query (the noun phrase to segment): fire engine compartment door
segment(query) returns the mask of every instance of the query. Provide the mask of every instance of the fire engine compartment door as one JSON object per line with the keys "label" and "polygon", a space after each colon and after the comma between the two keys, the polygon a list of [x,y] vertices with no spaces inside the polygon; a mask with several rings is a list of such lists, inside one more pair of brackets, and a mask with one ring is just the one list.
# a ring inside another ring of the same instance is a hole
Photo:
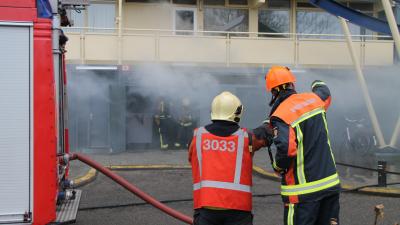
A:
{"label": "fire engine compartment door", "polygon": [[32,67],[32,27],[30,24],[14,23],[4,23],[0,22],[0,224],[20,223],[24,221],[24,215],[28,217],[25,222],[29,222],[29,213],[32,212],[32,139],[33,135],[32,130]]}

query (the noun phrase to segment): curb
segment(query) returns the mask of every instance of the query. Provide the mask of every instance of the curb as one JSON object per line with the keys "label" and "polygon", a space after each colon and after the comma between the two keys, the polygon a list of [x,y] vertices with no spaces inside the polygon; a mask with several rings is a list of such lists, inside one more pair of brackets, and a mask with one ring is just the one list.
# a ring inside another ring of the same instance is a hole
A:
{"label": "curb", "polygon": [[[190,169],[191,167],[190,165],[162,164],[151,164],[149,165],[111,165],[106,167],[112,170],[117,170],[121,171],[128,170],[151,170],[174,169]],[[366,187],[358,190],[357,191],[363,194],[396,197],[400,197],[400,188],[370,187]],[[95,169],[91,168],[85,175],[77,178],[73,179],[75,187],[80,187],[94,181],[98,173]],[[253,170],[256,174],[268,179],[275,181],[280,181],[280,177],[276,173],[269,172],[257,166],[253,166]],[[342,189],[349,191],[357,189],[357,187],[350,185],[342,184]]]}
{"label": "curb", "polygon": [[[105,167],[111,170],[123,171],[126,170],[152,170],[171,169],[189,169],[192,167],[189,165],[178,165],[162,164],[158,164],[160,165],[154,164],[156,165],[113,165],[107,166]],[[74,187],[80,187],[85,185],[95,180],[96,177],[98,173],[98,171],[92,168],[90,168],[88,172],[84,175],[80,177],[73,179]]]}

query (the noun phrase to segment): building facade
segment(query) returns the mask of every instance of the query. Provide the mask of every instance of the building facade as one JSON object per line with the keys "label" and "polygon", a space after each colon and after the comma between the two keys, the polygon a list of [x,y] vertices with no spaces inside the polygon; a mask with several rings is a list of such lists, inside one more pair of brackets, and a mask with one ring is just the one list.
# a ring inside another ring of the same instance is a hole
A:
{"label": "building facade", "polygon": [[[352,63],[338,18],[313,6],[306,1],[296,0],[123,0],[119,1],[92,1],[87,10],[71,9],[69,13],[74,26],[66,29],[70,41],[68,45],[69,51],[68,58],[69,62],[79,64],[133,64],[139,62],[184,63],[195,63],[233,66],[267,66],[273,64],[297,65],[309,67],[348,66]],[[393,65],[394,45],[392,41],[374,32],[349,23],[356,50],[363,66]],[[385,18],[380,1],[366,0],[348,0],[341,3],[372,16]]]}
{"label": "building facade", "polygon": [[[342,145],[346,127],[344,116],[368,119],[364,102],[354,73],[353,64],[338,18],[309,4],[307,0],[217,0],[122,0],[118,1],[93,1],[84,11],[77,8],[67,11],[72,26],[63,29],[69,39],[67,47],[70,113],[71,147],[76,150],[100,152],[119,152],[128,149],[158,148],[160,137],[154,118],[161,98],[170,105],[172,117],[178,121],[182,99],[189,97],[196,123],[202,126],[209,121],[210,101],[219,91],[228,90],[238,95],[246,108],[242,126],[255,127],[266,117],[268,97],[265,93],[263,76],[271,64],[282,64],[291,67],[299,78],[297,88],[301,91],[307,91],[313,79],[322,79],[329,83],[336,101],[328,120],[335,120],[332,126],[333,134],[337,136],[336,146]],[[394,43],[391,38],[349,23],[354,46],[368,80],[378,79],[377,75],[385,75],[387,79],[399,79],[392,67],[395,63]],[[340,1],[347,6],[372,16],[384,19],[385,15],[379,1],[369,0]],[[380,82],[372,82],[371,90],[381,90]],[[397,115],[389,115],[385,111],[377,112],[394,121]],[[392,122],[388,122],[389,126],[383,130],[390,136]],[[374,93],[374,101],[379,101],[380,92]],[[378,108],[386,109],[383,100]]]}

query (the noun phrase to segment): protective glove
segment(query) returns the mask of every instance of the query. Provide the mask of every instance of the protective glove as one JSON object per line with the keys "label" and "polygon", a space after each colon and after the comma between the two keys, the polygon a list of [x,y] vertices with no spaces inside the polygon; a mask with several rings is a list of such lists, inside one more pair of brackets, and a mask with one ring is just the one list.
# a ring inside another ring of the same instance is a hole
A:
{"label": "protective glove", "polygon": [[273,141],[273,131],[269,123],[265,123],[260,126],[254,129],[253,129],[252,133],[254,134],[257,139],[265,141],[264,142],[264,146],[262,147],[269,147],[272,145]]}
{"label": "protective glove", "polygon": [[275,173],[276,171],[276,173],[281,175],[285,174],[286,171],[283,169],[277,166],[275,160],[272,164],[272,167]]}
{"label": "protective glove", "polygon": [[324,81],[320,80],[314,80],[311,85],[312,92],[313,91],[315,90],[313,89],[319,86],[326,86],[326,83]]}

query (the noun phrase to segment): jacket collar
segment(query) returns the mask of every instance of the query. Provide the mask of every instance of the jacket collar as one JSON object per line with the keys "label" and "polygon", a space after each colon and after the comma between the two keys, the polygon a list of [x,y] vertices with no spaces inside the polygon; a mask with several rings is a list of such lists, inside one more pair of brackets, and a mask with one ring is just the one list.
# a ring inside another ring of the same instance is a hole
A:
{"label": "jacket collar", "polygon": [[286,99],[292,95],[298,93],[294,90],[284,90],[280,92],[275,102],[271,108],[271,110],[269,116],[271,116],[282,102],[286,100]]}

